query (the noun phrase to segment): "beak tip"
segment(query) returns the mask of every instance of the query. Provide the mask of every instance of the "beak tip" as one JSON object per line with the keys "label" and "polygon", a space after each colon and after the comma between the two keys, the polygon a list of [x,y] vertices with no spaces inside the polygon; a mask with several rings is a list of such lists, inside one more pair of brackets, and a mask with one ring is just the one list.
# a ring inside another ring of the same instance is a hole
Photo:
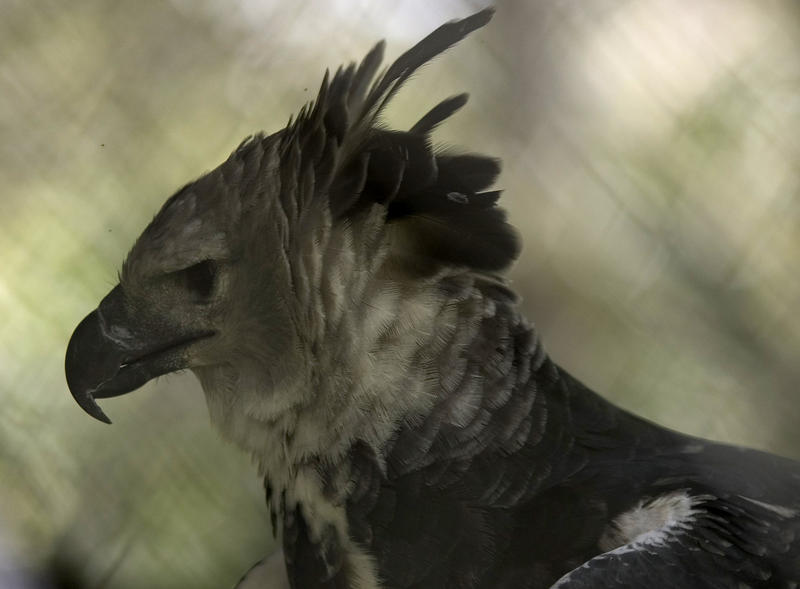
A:
{"label": "beak tip", "polygon": [[111,421],[96,402],[93,396],[88,393],[80,395],[73,394],[73,396],[80,406],[87,414],[96,419],[105,423],[109,424],[113,423]]}
{"label": "beak tip", "polygon": [[96,416],[95,414],[94,417],[106,424],[112,424],[112,422],[104,412],[100,411],[99,412]]}

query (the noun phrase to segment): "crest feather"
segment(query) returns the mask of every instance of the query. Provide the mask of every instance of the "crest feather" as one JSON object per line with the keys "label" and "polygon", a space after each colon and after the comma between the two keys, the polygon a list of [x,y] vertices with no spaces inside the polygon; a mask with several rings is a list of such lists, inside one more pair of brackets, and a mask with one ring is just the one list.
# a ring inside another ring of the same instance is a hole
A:
{"label": "crest feather", "polygon": [[327,197],[332,217],[337,220],[354,214],[378,202],[387,208],[386,222],[399,225],[408,237],[402,257],[409,260],[408,266],[433,270],[444,264],[466,266],[486,273],[505,269],[518,255],[519,245],[515,232],[505,220],[505,211],[495,206],[500,192],[485,192],[500,172],[499,160],[478,154],[457,154],[435,151],[429,135],[435,128],[467,103],[468,94],[458,94],[437,104],[407,131],[389,130],[380,125],[380,115],[393,96],[418,69],[491,19],[494,9],[485,9],[465,19],[444,24],[402,55],[380,75],[376,76],[384,51],[384,42],[377,43],[360,63],[338,68],[332,78],[326,73],[315,102],[303,108],[293,123],[283,133],[281,140],[283,154],[290,155],[294,146],[300,145],[302,162],[296,162],[298,172],[311,162],[317,174],[317,189],[327,186]]}

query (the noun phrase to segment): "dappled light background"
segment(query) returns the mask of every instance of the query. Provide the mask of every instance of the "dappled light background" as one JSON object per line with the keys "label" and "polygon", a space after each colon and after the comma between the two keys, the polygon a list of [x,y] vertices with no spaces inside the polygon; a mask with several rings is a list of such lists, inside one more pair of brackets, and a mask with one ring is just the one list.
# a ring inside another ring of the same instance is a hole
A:
{"label": "dappled light background", "polygon": [[[261,485],[249,460],[212,432],[199,386],[190,374],[165,377],[128,396],[102,402],[114,425],[100,424],[82,413],[70,396],[63,377],[63,356],[70,332],[113,285],[124,254],[164,200],[186,182],[218,164],[248,133],[278,130],[316,91],[325,68],[358,58],[384,36],[392,59],[442,22],[483,8],[484,2],[448,0],[439,2],[148,0],[141,2],[5,0],[0,5],[0,318],[0,587],[226,588],[274,546]],[[495,20],[414,78],[387,114],[388,123],[406,127],[438,100],[467,89],[472,101],[437,133],[442,142],[504,159],[504,202],[526,245],[511,277],[550,352],[563,366],[611,400],[660,423],[701,436],[751,445],[800,459],[800,87],[800,13],[794,0],[531,0],[499,3]]]}

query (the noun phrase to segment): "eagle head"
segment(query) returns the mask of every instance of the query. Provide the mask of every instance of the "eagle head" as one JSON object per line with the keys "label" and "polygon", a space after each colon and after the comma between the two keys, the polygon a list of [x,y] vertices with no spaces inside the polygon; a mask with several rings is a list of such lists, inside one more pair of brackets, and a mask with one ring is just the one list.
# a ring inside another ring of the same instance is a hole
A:
{"label": "eagle head", "polygon": [[245,446],[256,447],[264,441],[240,439],[251,425],[273,424],[310,406],[324,406],[329,415],[348,402],[345,395],[360,396],[360,415],[369,415],[370,391],[395,386],[394,395],[383,394],[379,413],[392,398],[409,404],[413,388],[400,375],[420,364],[413,347],[427,345],[423,338],[453,295],[439,280],[445,275],[464,272],[491,277],[508,266],[518,254],[518,240],[496,203],[500,192],[487,190],[500,171],[497,159],[433,148],[430,135],[434,128],[467,102],[464,93],[440,102],[407,131],[387,129],[379,119],[384,106],[419,67],[491,19],[492,10],[485,10],[462,20],[444,24],[376,77],[384,49],[381,42],[361,61],[325,76],[317,97],[278,133],[248,137],[223,164],[173,194],[137,240],[123,264],[118,283],[74,331],[66,353],[66,380],[76,402],[93,417],[110,422],[95,400],[129,393],[159,375],[190,368],[202,383],[214,423]]}

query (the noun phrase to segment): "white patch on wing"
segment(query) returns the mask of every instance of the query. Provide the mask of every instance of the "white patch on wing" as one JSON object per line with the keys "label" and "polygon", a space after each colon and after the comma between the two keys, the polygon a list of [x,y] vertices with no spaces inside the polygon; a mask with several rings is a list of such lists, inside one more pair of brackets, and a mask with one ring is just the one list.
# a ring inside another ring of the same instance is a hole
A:
{"label": "white patch on wing", "polygon": [[634,508],[617,516],[605,530],[598,543],[599,547],[604,551],[610,551],[632,543],[632,548],[638,545],[647,545],[660,544],[680,530],[685,529],[693,521],[697,506],[707,500],[709,496],[691,496],[685,491],[676,491],[652,499],[640,501]]}
{"label": "white patch on wing", "polygon": [[686,489],[669,493],[652,499],[640,501],[635,508],[621,514],[609,525],[598,543],[603,553],[589,560],[560,578],[550,589],[558,589],[569,586],[570,581],[581,578],[581,573],[603,561],[638,551],[650,551],[654,548],[664,549],[669,542],[677,540],[682,533],[689,530],[698,512],[698,507],[714,497],[707,495],[689,495]]}

